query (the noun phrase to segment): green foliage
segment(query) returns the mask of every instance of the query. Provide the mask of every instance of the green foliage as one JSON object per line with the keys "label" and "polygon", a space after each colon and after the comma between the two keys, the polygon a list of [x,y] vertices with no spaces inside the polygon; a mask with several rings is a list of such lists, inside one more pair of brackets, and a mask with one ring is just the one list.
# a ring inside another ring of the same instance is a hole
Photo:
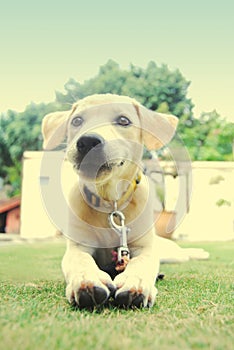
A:
{"label": "green foliage", "polygon": [[111,93],[130,96],[135,98],[149,109],[172,113],[180,117],[184,115],[189,119],[192,117],[192,111],[193,105],[190,99],[186,97],[188,88],[190,83],[183,77],[179,70],[170,71],[167,65],[157,66],[155,62],[150,62],[145,69],[133,65],[127,70],[122,70],[116,62],[109,60],[105,65],[101,66],[97,76],[86,81],[82,85],[71,78],[65,85],[65,94],[60,93],[56,93],[57,102],[62,104],[65,108],[75,101],[88,95],[100,93]]}
{"label": "green foliage", "polygon": [[214,185],[218,184],[222,181],[226,180],[225,179],[223,176],[219,175],[212,177],[211,178],[209,182],[210,185]]}
{"label": "green foliage", "polygon": [[231,206],[231,202],[226,200],[222,198],[220,199],[216,202],[216,204],[219,208],[220,207],[224,205],[231,207],[229,206]]}
{"label": "green foliage", "polygon": [[4,183],[11,184],[12,188],[9,194],[10,196],[18,194],[20,192],[21,180],[22,157],[25,150],[37,150],[41,149],[42,142],[41,129],[41,122],[44,115],[61,107],[55,103],[47,104],[36,104],[32,103],[26,107],[25,111],[20,113],[10,110],[7,113],[0,116],[1,125],[0,132],[0,147],[1,151],[0,166],[0,177],[4,177]]}
{"label": "green foliage", "polygon": [[19,162],[15,161],[12,165],[8,167],[4,166],[3,168],[3,172],[4,170],[6,174],[5,182],[9,184],[11,184],[11,189],[7,191],[9,192],[6,194],[10,197],[15,196],[20,194],[21,184],[22,163],[23,162]]}
{"label": "green foliage", "polygon": [[199,119],[188,120],[186,117],[181,118],[179,125],[178,132],[180,136],[184,142],[189,151],[192,160],[199,160],[216,161],[233,160],[232,151],[232,146],[234,139],[234,123],[226,122],[215,110],[208,113],[202,113]]}

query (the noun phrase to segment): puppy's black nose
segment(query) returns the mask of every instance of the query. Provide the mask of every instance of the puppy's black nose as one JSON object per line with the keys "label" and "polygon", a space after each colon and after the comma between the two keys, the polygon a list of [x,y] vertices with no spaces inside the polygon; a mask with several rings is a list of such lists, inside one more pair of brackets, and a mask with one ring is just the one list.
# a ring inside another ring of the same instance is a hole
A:
{"label": "puppy's black nose", "polygon": [[79,153],[82,158],[87,155],[89,151],[99,145],[101,146],[104,144],[104,140],[98,135],[92,134],[88,135],[85,135],[78,139],[76,146]]}

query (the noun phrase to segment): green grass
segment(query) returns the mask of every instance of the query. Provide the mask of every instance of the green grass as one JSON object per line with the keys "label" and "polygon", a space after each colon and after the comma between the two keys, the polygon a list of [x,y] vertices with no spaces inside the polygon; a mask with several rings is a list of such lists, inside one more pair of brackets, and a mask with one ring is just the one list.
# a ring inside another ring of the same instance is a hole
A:
{"label": "green grass", "polygon": [[[0,348],[6,350],[10,349],[25,350],[61,349],[66,350],[80,349],[105,350],[111,349],[115,350],[158,349],[178,350],[195,349],[226,350],[233,349],[233,336],[234,332],[233,321],[233,254],[234,242],[226,243],[208,243],[198,244],[210,252],[211,256],[209,261],[200,262],[194,261],[182,264],[162,265],[161,270],[166,276],[164,280],[158,283],[159,294],[155,305],[152,309],[134,310],[127,311],[110,308],[92,312],[75,310],[70,307],[64,296],[65,287],[60,267],[61,258],[65,249],[63,243],[26,244],[0,247],[0,278],[1,282],[0,297]],[[187,244],[183,246],[192,246]]]}

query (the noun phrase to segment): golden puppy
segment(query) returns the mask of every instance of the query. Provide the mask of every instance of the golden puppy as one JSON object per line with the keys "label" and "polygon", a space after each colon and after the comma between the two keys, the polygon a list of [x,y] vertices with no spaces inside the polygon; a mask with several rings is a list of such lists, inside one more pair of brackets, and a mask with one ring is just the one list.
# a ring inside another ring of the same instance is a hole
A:
{"label": "golden puppy", "polygon": [[[63,232],[68,238],[67,249],[62,262],[62,267],[67,285],[66,294],[68,300],[82,308],[89,308],[103,304],[111,295],[115,300],[116,305],[127,307],[153,306],[156,295],[155,280],[159,271],[159,263],[163,256],[160,248],[166,245],[166,250],[171,247],[174,255],[179,254],[182,260],[188,260],[188,255],[180,255],[182,250],[173,243],[156,237],[153,221],[152,197],[147,177],[143,175],[141,162],[144,144],[149,149],[157,149],[169,142],[173,136],[177,125],[177,118],[171,115],[164,115],[150,111],[130,97],[107,94],[89,96],[77,102],[73,107],[71,111],[52,113],[44,118],[42,128],[45,149],[52,149],[59,145],[67,135],[68,143],[66,157],[72,164],[79,178],[74,185],[69,196],[69,216],[67,232]],[[166,257],[171,258],[167,251]]]}

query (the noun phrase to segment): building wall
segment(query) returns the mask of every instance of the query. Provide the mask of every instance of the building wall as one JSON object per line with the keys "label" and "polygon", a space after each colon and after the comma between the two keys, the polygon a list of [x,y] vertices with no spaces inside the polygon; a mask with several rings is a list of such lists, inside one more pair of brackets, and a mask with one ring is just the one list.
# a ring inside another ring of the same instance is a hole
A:
{"label": "building wall", "polygon": [[[175,238],[180,238],[193,241],[198,241],[227,240],[234,239],[233,223],[234,219],[233,215],[234,211],[234,162],[194,162],[192,165],[192,176],[187,179],[183,176],[175,178],[167,176],[165,181],[166,189],[166,205],[168,210],[177,210],[177,228],[173,236]],[[54,236],[57,229],[53,222],[58,222],[59,227],[65,227],[67,223],[66,209],[67,203],[66,196],[77,177],[69,165],[63,161],[64,155],[60,152],[25,152],[24,156],[23,179],[21,211],[21,236],[27,238],[42,238]],[[44,202],[48,202],[49,210],[58,214],[47,215]],[[191,201],[188,204],[188,198],[191,190]],[[189,181],[189,191],[186,189]],[[189,205],[189,212],[186,214]]]}
{"label": "building wall", "polygon": [[192,192],[189,211],[180,223],[178,223],[178,227],[174,234],[174,238],[181,238],[188,239],[192,241],[199,241],[234,240],[234,162],[194,162],[192,165]]}

